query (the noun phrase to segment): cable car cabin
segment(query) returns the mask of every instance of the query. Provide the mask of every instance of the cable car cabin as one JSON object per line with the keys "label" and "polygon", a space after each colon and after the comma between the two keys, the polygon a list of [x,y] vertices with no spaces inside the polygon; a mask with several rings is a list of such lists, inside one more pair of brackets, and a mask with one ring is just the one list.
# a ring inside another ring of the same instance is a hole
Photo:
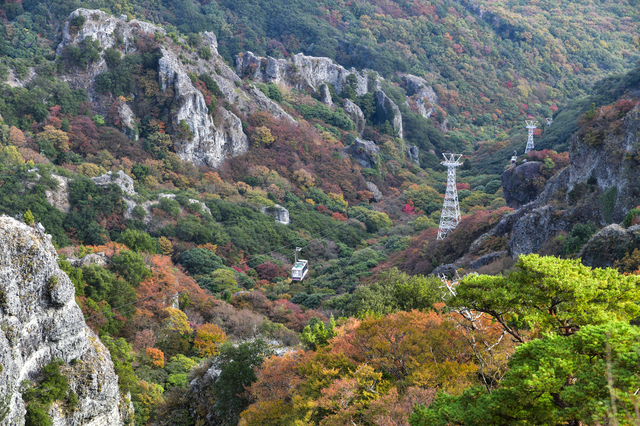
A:
{"label": "cable car cabin", "polygon": [[297,281],[302,281],[303,279],[306,275],[308,271],[308,262],[309,261],[300,259],[295,262],[295,263],[292,269],[292,280]]}

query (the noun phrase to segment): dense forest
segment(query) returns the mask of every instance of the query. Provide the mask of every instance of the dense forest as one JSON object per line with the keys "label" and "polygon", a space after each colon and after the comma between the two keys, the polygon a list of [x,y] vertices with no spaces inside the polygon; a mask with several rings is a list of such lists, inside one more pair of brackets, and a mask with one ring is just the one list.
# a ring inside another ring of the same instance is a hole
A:
{"label": "dense forest", "polygon": [[[47,230],[58,253],[60,268],[70,277],[86,322],[110,351],[122,395],[130,394],[137,425],[512,425],[639,424],[639,380],[640,189],[636,173],[640,160],[640,3],[636,0],[612,2],[543,0],[532,2],[421,0],[354,1],[100,0],[1,0],[0,9],[0,212]],[[51,364],[25,395],[28,425],[52,425],[47,412],[52,401],[78,399],[58,389],[63,361]],[[448,179],[441,153],[463,153],[456,186],[462,219],[444,241],[436,238]],[[294,64],[297,56],[326,58],[346,76],[344,81],[305,87],[297,84],[308,71]],[[545,228],[535,246],[518,242],[517,222],[535,207],[553,211],[530,227]],[[194,160],[206,126],[216,129],[209,143],[224,141],[219,165]],[[277,82],[255,78],[268,71],[267,60],[241,68],[247,51],[275,60],[288,74]],[[113,16],[122,27],[103,37],[79,37]],[[310,266],[303,281],[290,279],[295,247]],[[522,156],[527,138],[524,120],[537,120],[536,149]],[[612,157],[611,162],[581,177],[579,167],[599,157]],[[181,115],[187,98],[203,100],[187,115]],[[601,260],[583,264],[580,258],[601,250]],[[199,113],[207,123],[198,128],[189,120]],[[243,142],[247,149],[236,153],[229,146]],[[509,176],[531,169],[521,182]]]}

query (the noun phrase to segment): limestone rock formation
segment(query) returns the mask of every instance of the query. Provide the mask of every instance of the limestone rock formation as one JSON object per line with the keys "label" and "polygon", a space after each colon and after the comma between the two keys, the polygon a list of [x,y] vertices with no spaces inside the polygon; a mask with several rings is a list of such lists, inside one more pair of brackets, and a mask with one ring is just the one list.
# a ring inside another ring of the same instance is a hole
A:
{"label": "limestone rock formation", "polygon": [[396,136],[403,139],[403,131],[402,116],[400,111],[397,105],[381,90],[378,90],[374,92],[376,103],[376,105],[384,111],[387,118],[390,119],[392,125]]}
{"label": "limestone rock formation", "polygon": [[268,214],[274,217],[276,221],[282,224],[286,225],[290,225],[290,220],[289,211],[285,208],[277,204],[272,207],[261,207],[260,211],[264,214]]}
{"label": "limestone rock formation", "polygon": [[[252,85],[240,85],[240,79],[218,54],[216,36],[207,31],[201,37],[203,45],[210,48],[214,58],[204,60],[195,52],[188,51],[166,39],[160,43],[162,57],[159,61],[159,77],[162,90],[172,87],[175,95],[172,115],[174,134],[184,121],[193,137],[176,141],[175,151],[182,159],[198,165],[219,166],[224,159],[245,153],[249,146],[248,140],[242,129],[242,121],[232,112],[220,107],[215,111],[208,111],[202,93],[193,86],[187,74],[208,74],[214,79],[228,102],[249,113],[265,110],[276,117],[296,122],[291,116]],[[108,48],[117,48],[124,54],[134,53],[136,49],[135,40],[141,35],[166,34],[162,28],[136,20],[127,21],[125,17],[117,18],[99,10],[79,9],[71,14],[64,28],[62,40],[56,51],[58,55],[63,55],[66,48],[70,45],[76,46],[86,38],[96,39],[103,51]],[[111,105],[116,101],[111,95],[95,93],[95,77],[108,69],[102,53],[100,59],[89,64],[85,70],[74,70],[73,74],[61,76],[74,88],[86,90],[92,103],[93,113],[107,114]],[[127,104],[121,102],[118,112],[125,133],[134,139],[138,136],[134,112]],[[71,30],[69,20],[79,15],[85,16],[86,22],[79,28]],[[186,59],[179,61],[179,55]]]}
{"label": "limestone rock formation", "polygon": [[374,168],[378,162],[379,148],[374,142],[356,138],[353,144],[343,149],[344,152],[351,155],[363,168]]}
{"label": "limestone rock formation", "polygon": [[248,137],[243,133],[241,120],[233,113],[224,109],[220,109],[220,126],[215,126],[213,118],[209,114],[204,97],[200,91],[195,88],[178,58],[174,52],[163,47],[161,51],[163,56],[159,61],[159,72],[162,90],[166,90],[171,85],[175,93],[175,103],[178,107],[173,117],[173,123],[176,128],[184,123],[189,127],[192,135],[189,140],[177,141],[174,147],[178,155],[184,160],[189,161],[196,165],[207,165],[213,167],[218,167],[224,159],[245,153],[249,147]]}
{"label": "limestone rock formation", "polygon": [[327,85],[323,83],[320,87],[321,102],[322,102],[330,106],[334,106],[332,99],[330,91]]}
{"label": "limestone rock formation", "polygon": [[113,183],[117,185],[122,191],[123,195],[133,196],[138,195],[134,189],[134,180],[123,171],[121,169],[115,173],[110,171],[100,176],[92,178],[91,179],[97,186],[106,187]]}
{"label": "limestone rock formation", "polygon": [[360,107],[348,99],[344,99],[343,104],[343,109],[349,118],[354,122],[355,126],[355,130],[362,136],[366,123],[364,115]]}
{"label": "limestone rock formation", "polygon": [[434,106],[438,104],[438,96],[423,78],[409,74],[402,77],[410,93],[412,93],[411,98],[415,100],[416,106],[418,110],[417,112],[425,118],[429,118],[435,111]]}
{"label": "limestone rock formation", "polygon": [[368,83],[370,78],[377,78],[377,74],[370,77],[368,71],[356,72],[355,69],[348,70],[341,66],[334,64],[330,58],[307,56],[301,53],[292,56],[286,59],[277,59],[270,57],[265,58],[256,56],[251,52],[246,52],[237,58],[236,69],[237,75],[241,77],[249,77],[256,81],[267,83],[271,82],[305,90],[318,91],[323,83],[332,85],[338,94],[344,89],[347,77],[353,73],[358,80],[355,90],[358,97],[368,92]]}
{"label": "limestone rock formation", "polygon": [[46,200],[53,206],[59,210],[63,212],[68,213],[70,209],[69,197],[68,178],[54,174],[50,176],[58,182],[57,188],[53,189],[46,189],[45,194]]}
{"label": "limestone rock formation", "polygon": [[527,162],[515,167],[510,167],[502,173],[501,179],[505,200],[508,206],[515,208],[519,207],[535,200],[544,188],[545,181],[539,169],[543,163],[536,161]]}
{"label": "limestone rock formation", "polygon": [[65,363],[59,370],[69,379],[69,386],[79,397],[77,411],[70,412],[57,402],[52,405],[49,414],[56,426],[78,425],[97,426],[123,425],[126,419],[121,415],[120,406],[129,407],[120,394],[117,377],[108,351],[85,323],[83,315],[74,298],[74,286],[64,272],[59,269],[57,262],[58,258],[50,237],[37,227],[33,228],[6,216],[0,216],[0,366],[0,400],[6,400],[10,410],[1,425],[21,426],[25,424],[26,409],[20,391],[23,380],[38,380],[42,367],[59,358]]}

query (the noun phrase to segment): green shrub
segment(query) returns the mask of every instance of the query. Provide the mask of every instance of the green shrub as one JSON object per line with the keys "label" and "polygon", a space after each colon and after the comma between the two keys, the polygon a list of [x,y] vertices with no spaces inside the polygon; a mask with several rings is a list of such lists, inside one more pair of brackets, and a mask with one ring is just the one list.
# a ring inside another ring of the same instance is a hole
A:
{"label": "green shrub", "polygon": [[628,212],[623,221],[622,224],[623,227],[628,228],[632,223],[634,218],[639,217],[640,217],[640,209],[636,208],[637,209],[632,209]]}
{"label": "green shrub", "polygon": [[611,188],[604,192],[600,200],[601,213],[606,223],[610,223],[614,208],[617,200],[618,190],[616,186],[611,187]]}

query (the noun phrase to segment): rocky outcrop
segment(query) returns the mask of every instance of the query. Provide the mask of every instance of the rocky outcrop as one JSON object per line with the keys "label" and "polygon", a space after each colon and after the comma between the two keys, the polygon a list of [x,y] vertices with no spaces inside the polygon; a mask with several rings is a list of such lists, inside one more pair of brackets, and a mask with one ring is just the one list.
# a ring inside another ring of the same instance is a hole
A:
{"label": "rocky outcrop", "polygon": [[79,397],[77,411],[69,411],[59,402],[52,404],[49,414],[56,426],[78,425],[99,426],[123,425],[126,419],[120,414],[120,406],[129,406],[120,395],[117,376],[114,371],[109,352],[86,325],[83,315],[74,298],[74,286],[64,272],[59,269],[57,262],[58,258],[50,237],[37,227],[33,228],[6,216],[0,216],[0,366],[0,400],[6,398],[10,410],[2,425],[24,426],[26,410],[20,389],[24,380],[37,381],[43,367],[58,358],[65,363],[59,370],[69,379],[69,386]]}
{"label": "rocky outcrop", "polygon": [[438,96],[423,78],[408,74],[403,77],[403,79],[410,94],[410,96],[415,102],[417,108],[417,112],[425,118],[429,118],[435,111],[434,106],[438,104]]}
{"label": "rocky outcrop", "polygon": [[50,176],[58,182],[57,188],[53,189],[46,189],[45,194],[46,200],[54,207],[63,212],[68,213],[70,209],[69,197],[68,178],[54,174]]}
{"label": "rocky outcrop", "polygon": [[236,156],[247,152],[249,146],[248,137],[243,133],[241,120],[233,113],[225,109],[220,110],[218,127],[214,122],[213,118],[209,113],[204,97],[200,91],[195,88],[174,52],[163,47],[161,51],[163,56],[159,61],[159,72],[162,91],[171,85],[175,93],[175,103],[177,108],[173,117],[173,125],[177,128],[185,122],[191,132],[191,136],[186,140],[177,140],[174,146],[176,152],[183,160],[191,162],[196,165],[207,165],[211,167],[218,167],[225,158]]}
{"label": "rocky outcrop", "polygon": [[527,162],[515,167],[510,167],[504,171],[501,177],[501,181],[504,193],[504,197],[506,202],[509,207],[516,208],[528,203],[534,201],[544,188],[545,180],[540,172],[541,162],[534,161]]}
{"label": "rocky outcrop", "polygon": [[353,144],[343,149],[344,152],[351,155],[363,168],[375,168],[378,162],[379,156],[379,147],[373,142],[356,138]]}
{"label": "rocky outcrop", "polygon": [[125,135],[129,138],[137,141],[139,134],[135,115],[129,105],[125,102],[120,102],[118,108],[118,115],[121,129]]}
{"label": "rocky outcrop", "polygon": [[[249,148],[248,140],[243,131],[241,119],[232,112],[220,106],[215,112],[207,110],[202,93],[193,86],[187,74],[208,74],[214,79],[228,102],[237,106],[239,110],[251,113],[264,110],[276,117],[285,119],[293,123],[294,119],[253,85],[241,85],[238,77],[217,53],[217,38],[213,33],[204,32],[200,41],[212,51],[213,58],[206,60],[200,58],[197,51],[186,50],[166,39],[161,44],[162,57],[159,62],[159,74],[162,91],[172,86],[175,95],[172,115],[174,134],[184,120],[192,136],[176,142],[175,151],[182,159],[198,165],[219,166],[224,159],[245,153]],[[87,21],[79,28],[71,29],[69,21],[65,24],[62,40],[56,51],[61,56],[69,45],[76,46],[87,37],[97,40],[101,49],[118,48],[124,55],[136,51],[135,39],[141,35],[165,34],[164,30],[151,24],[135,20],[127,21],[125,17],[117,18],[99,10],[79,9],[70,14],[69,20],[81,14]],[[91,63],[83,70],[74,70],[73,74],[61,76],[74,88],[86,90],[92,103],[93,113],[107,114],[115,99],[110,95],[96,93],[94,81],[97,75],[108,70],[101,53],[100,59]],[[134,140],[138,133],[134,112],[126,103],[120,102],[118,114],[124,132]],[[181,55],[184,60],[177,59]]]}
{"label": "rocky outcrop", "polygon": [[360,107],[348,99],[344,99],[342,107],[345,112],[350,119],[354,122],[355,126],[355,130],[362,136],[366,123],[364,115]]}
{"label": "rocky outcrop", "polygon": [[407,149],[409,157],[414,161],[419,164],[419,149],[417,146],[413,145],[414,146],[408,146]]}
{"label": "rocky outcrop", "polygon": [[470,269],[478,269],[482,267],[490,264],[497,260],[502,258],[507,255],[507,251],[501,251],[497,252],[491,253],[485,255],[470,263]]}
{"label": "rocky outcrop", "polygon": [[382,90],[378,90],[373,93],[375,98],[377,107],[381,108],[384,112],[386,119],[390,121],[394,130],[396,136],[403,139],[403,131],[402,116],[398,107]]}
{"label": "rocky outcrop", "polygon": [[374,201],[378,202],[382,200],[384,198],[382,193],[377,186],[372,182],[366,182],[366,186],[368,190],[372,193]]}
{"label": "rocky outcrop", "polygon": [[332,99],[330,91],[327,85],[326,84],[322,84],[319,89],[320,93],[320,101],[330,106],[334,106]]}
{"label": "rocky outcrop", "polygon": [[275,206],[269,207],[261,207],[260,209],[263,214],[267,214],[273,216],[277,222],[286,225],[290,225],[290,220],[289,211],[285,208],[277,204],[273,205]]}
{"label": "rocky outcrop", "polygon": [[[640,204],[640,169],[632,157],[638,155],[638,145],[640,141],[640,104],[624,116],[620,124],[616,123],[617,130],[612,129],[605,131],[600,144],[592,141],[590,145],[585,142],[586,137],[581,131],[573,135],[570,141],[570,177],[567,190],[581,193],[580,185],[590,183],[597,186],[599,195],[613,188],[617,194],[610,214],[602,214],[602,224],[614,222],[621,222],[629,210]],[[611,124],[604,122],[602,126]]]}
{"label": "rocky outcrop", "polygon": [[605,268],[614,266],[615,261],[620,259],[621,253],[632,253],[634,249],[640,248],[640,225],[632,226],[626,229],[617,224],[613,224],[604,228],[594,235],[581,250],[578,256],[586,266]]}
{"label": "rocky outcrop", "polygon": [[265,58],[256,56],[251,52],[247,52],[237,57],[236,66],[236,74],[242,77],[249,77],[254,80],[265,83],[271,82],[314,92],[317,92],[322,84],[331,84],[337,93],[341,93],[347,83],[347,77],[353,73],[357,80],[355,90],[358,97],[368,92],[369,71],[358,72],[354,69],[348,70],[341,66],[334,64],[330,58],[307,56],[301,53],[292,56],[286,59],[277,59],[270,57]]}
{"label": "rocky outcrop", "polygon": [[133,196],[138,195],[134,189],[134,180],[123,171],[121,169],[115,173],[110,171],[100,176],[92,178],[91,179],[96,185],[104,188],[111,184],[115,184],[121,189],[123,194],[129,196]]}
{"label": "rocky outcrop", "polygon": [[[164,29],[143,21],[134,20],[128,21],[126,16],[114,17],[100,10],[95,10],[80,8],[71,13],[63,28],[62,39],[56,50],[56,55],[63,56],[66,48],[70,45],[76,46],[85,39],[90,38],[97,41],[102,52],[99,60],[89,63],[86,69],[76,69],[72,74],[62,75],[61,79],[66,81],[75,89],[82,89],[86,90],[95,113],[107,114],[109,107],[114,101],[111,97],[96,93],[94,80],[97,75],[107,70],[107,66],[103,56],[104,49],[116,47],[125,54],[136,52],[135,41],[140,34],[152,35],[156,33],[166,34]],[[71,28],[70,23],[71,19],[80,15],[87,19],[80,28]]]}

